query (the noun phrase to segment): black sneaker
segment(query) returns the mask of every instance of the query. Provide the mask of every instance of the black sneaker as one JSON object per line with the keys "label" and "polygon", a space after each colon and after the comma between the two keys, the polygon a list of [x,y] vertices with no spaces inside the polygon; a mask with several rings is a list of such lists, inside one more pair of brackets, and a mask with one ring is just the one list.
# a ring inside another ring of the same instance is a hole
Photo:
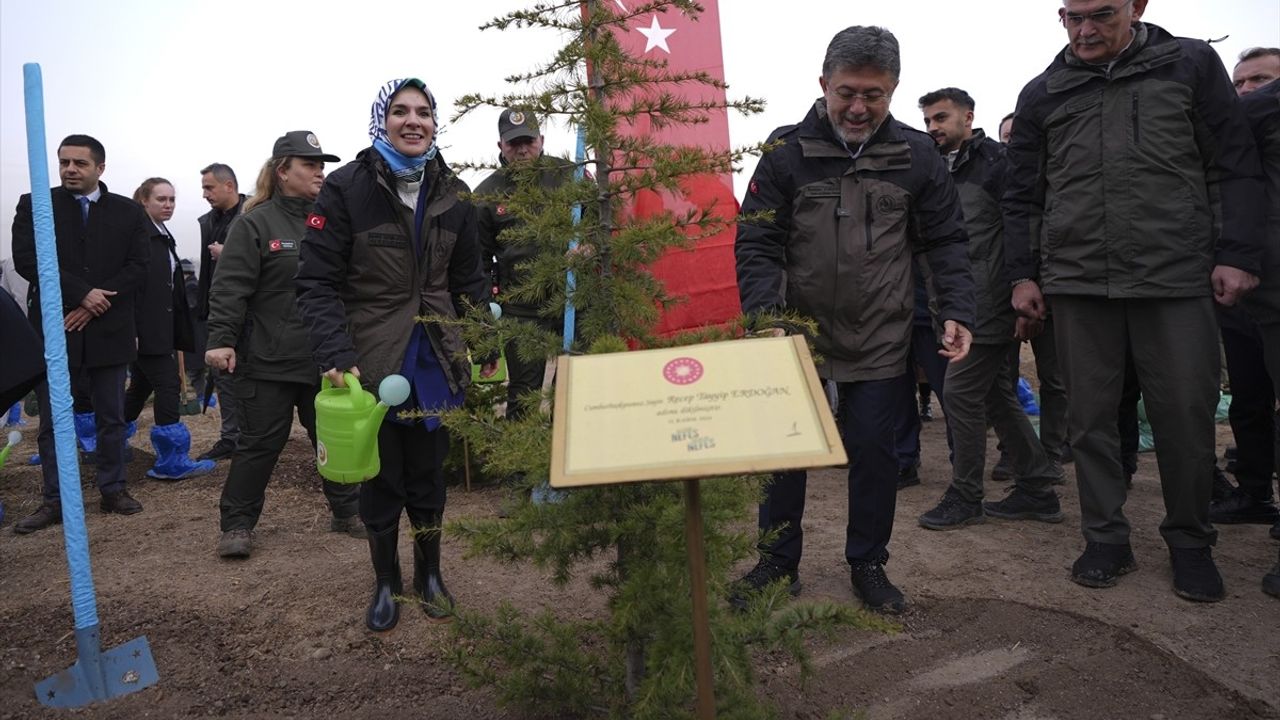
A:
{"label": "black sneaker", "polygon": [[1262,582],[1262,588],[1263,592],[1276,597],[1280,597],[1280,561],[1278,561],[1268,574],[1264,575]]}
{"label": "black sneaker", "polygon": [[210,449],[198,457],[197,460],[210,460],[217,461],[230,458],[234,451],[236,446],[234,441],[226,439],[219,439]]}
{"label": "black sneaker", "polygon": [[1085,551],[1072,566],[1071,579],[1078,584],[1093,588],[1107,588],[1116,585],[1118,577],[1138,569],[1130,544],[1119,544],[1096,542],[1087,542]]}
{"label": "black sneaker", "polygon": [[756,595],[773,583],[784,581],[788,592],[793,597],[799,594],[801,587],[797,571],[787,569],[774,563],[763,556],[750,571],[733,585],[729,599],[730,605],[739,610],[745,610],[752,596]]}
{"label": "black sneaker", "polygon": [[1216,502],[1224,500],[1236,492],[1237,488],[1228,479],[1222,470],[1215,464],[1213,470],[1213,479],[1211,495],[1211,501]]}
{"label": "black sneaker", "polygon": [[909,487],[920,485],[921,481],[919,475],[920,462],[916,462],[910,466],[899,470],[896,482],[896,489],[899,491]]}
{"label": "black sneaker", "polygon": [[882,563],[856,561],[851,563],[851,583],[853,591],[863,602],[867,610],[888,614],[900,614],[906,609],[906,602],[902,592],[891,583],[884,571]]}
{"label": "black sneaker", "polygon": [[1261,501],[1239,489],[1233,489],[1227,497],[1211,503],[1210,510],[1210,521],[1216,524],[1270,524],[1280,520],[1280,511],[1272,500]]}
{"label": "black sneaker", "polygon": [[1041,495],[1034,495],[1015,485],[1011,487],[1003,500],[983,503],[983,510],[990,516],[1011,520],[1034,520],[1050,523],[1060,523],[1066,517],[1061,510],[1057,494],[1050,490]]}
{"label": "black sneaker", "polygon": [[954,487],[948,487],[938,504],[932,509],[921,515],[918,519],[920,526],[933,530],[949,530],[961,528],[967,525],[984,523],[986,519],[983,513],[983,503],[965,500]]}
{"label": "black sneaker", "polygon": [[1182,598],[1198,602],[1219,602],[1226,596],[1222,578],[1212,557],[1212,552],[1209,546],[1197,548],[1170,548],[1171,561],[1173,568],[1175,594]]}
{"label": "black sneaker", "polygon": [[1005,482],[1013,480],[1015,476],[1012,460],[1006,454],[1001,454],[1000,458],[991,471],[991,480],[999,482]]}

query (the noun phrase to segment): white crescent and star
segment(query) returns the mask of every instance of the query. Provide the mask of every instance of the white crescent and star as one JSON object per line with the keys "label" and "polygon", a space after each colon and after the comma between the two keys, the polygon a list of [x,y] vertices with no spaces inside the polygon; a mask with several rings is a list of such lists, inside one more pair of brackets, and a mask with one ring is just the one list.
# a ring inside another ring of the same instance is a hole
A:
{"label": "white crescent and star", "polygon": [[648,28],[642,27],[635,28],[648,39],[644,50],[645,54],[656,48],[660,48],[668,54],[672,53],[666,40],[677,30],[674,28],[663,28],[660,23],[656,14],[652,16],[651,24]]}

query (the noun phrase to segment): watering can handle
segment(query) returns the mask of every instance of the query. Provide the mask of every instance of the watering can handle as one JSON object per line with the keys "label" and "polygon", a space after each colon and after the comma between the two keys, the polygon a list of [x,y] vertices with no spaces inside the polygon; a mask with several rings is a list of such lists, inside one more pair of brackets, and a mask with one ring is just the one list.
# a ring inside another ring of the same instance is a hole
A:
{"label": "watering can handle", "polygon": [[[357,376],[349,372],[345,372],[343,375],[345,387],[349,390],[353,388],[360,389],[361,385]],[[322,389],[329,389],[335,387],[327,376],[322,376]]]}

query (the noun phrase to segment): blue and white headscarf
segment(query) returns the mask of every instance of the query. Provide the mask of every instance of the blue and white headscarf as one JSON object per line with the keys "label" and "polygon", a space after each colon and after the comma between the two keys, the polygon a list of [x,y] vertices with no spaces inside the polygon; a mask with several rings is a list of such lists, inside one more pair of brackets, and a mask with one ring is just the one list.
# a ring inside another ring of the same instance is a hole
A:
{"label": "blue and white headscarf", "polygon": [[[436,100],[424,82],[416,78],[401,78],[388,81],[380,89],[372,106],[369,127],[369,134],[374,146],[389,165],[397,178],[415,181],[419,179],[426,164],[435,157],[437,150],[436,138],[433,134],[431,145],[424,154],[414,157],[404,155],[395,149],[390,142],[386,130],[386,118],[391,100],[398,92],[406,86],[417,88],[425,94],[431,107],[433,119],[436,115]],[[438,135],[438,122],[436,129]]]}

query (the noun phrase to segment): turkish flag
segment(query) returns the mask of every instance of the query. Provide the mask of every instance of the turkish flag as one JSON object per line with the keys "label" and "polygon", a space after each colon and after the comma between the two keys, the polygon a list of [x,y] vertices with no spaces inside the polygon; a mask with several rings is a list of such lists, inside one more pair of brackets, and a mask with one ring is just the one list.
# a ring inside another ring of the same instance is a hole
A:
{"label": "turkish flag", "polygon": [[[664,312],[656,331],[667,336],[683,330],[724,323],[740,314],[734,253],[736,226],[733,221],[739,211],[729,172],[685,177],[680,184],[683,192],[677,195],[647,191],[638,193],[628,211],[635,219],[665,211],[682,218],[690,208],[708,209],[727,224],[717,235],[700,239],[688,250],[669,250],[650,270],[663,282],[669,295],[684,299]],[[695,21],[676,9],[639,16],[627,22],[631,32],[615,32],[616,39],[624,49],[645,60],[666,60],[670,72],[703,72],[723,82],[724,74],[717,0],[701,0],[704,10]],[[708,122],[655,128],[645,115],[618,126],[623,135],[647,137],[668,145],[695,146],[715,153],[729,150],[728,112],[722,108],[704,112]],[[722,105],[726,99],[725,90],[697,83],[653,87],[652,93],[667,92],[686,99]],[[629,13],[639,0],[612,0],[618,10]]]}
{"label": "turkish flag", "polygon": [[310,213],[307,218],[306,222],[307,226],[314,229],[321,230],[325,227],[326,221],[326,217],[318,215],[314,213]]}

